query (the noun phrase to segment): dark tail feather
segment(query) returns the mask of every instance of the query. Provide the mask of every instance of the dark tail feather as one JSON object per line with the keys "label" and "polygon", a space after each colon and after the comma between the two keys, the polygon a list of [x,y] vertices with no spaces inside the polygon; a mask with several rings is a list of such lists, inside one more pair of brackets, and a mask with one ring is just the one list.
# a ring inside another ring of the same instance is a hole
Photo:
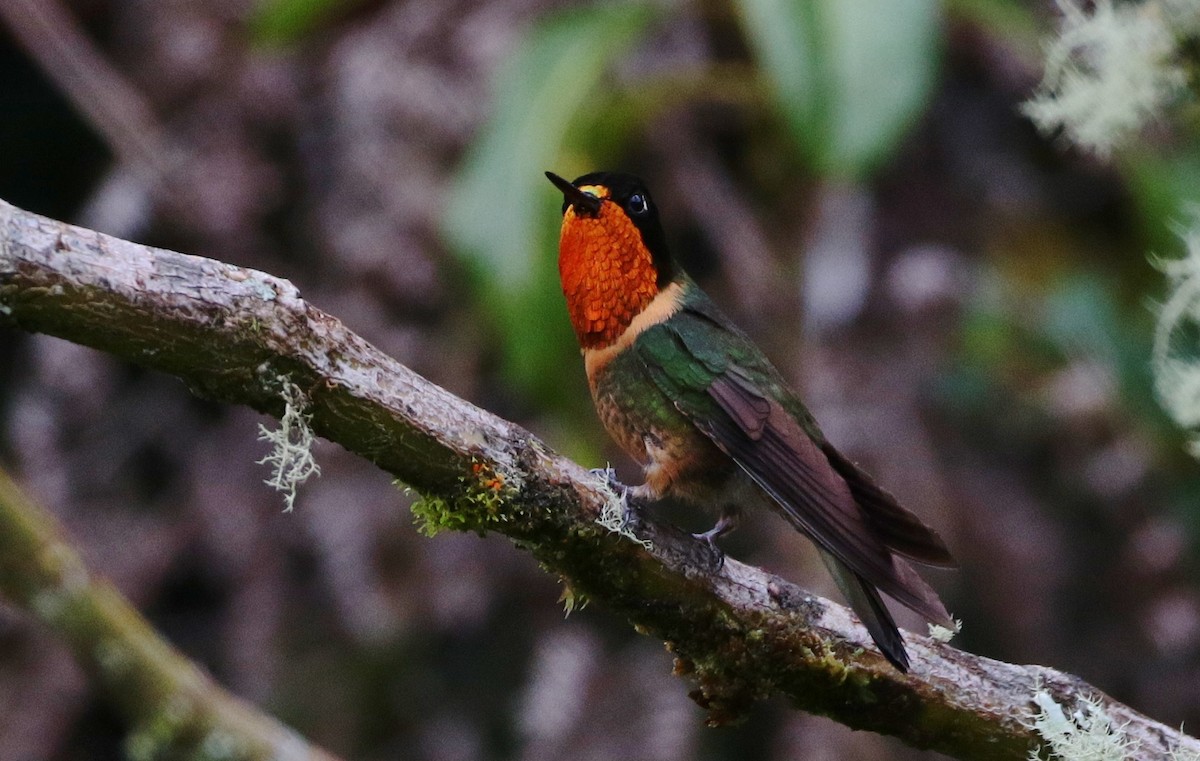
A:
{"label": "dark tail feather", "polygon": [[909,668],[909,661],[901,634],[892,616],[875,588],[825,551],[821,551],[821,556],[843,594],[863,624],[884,657],[900,671],[906,673]]}
{"label": "dark tail feather", "polygon": [[863,509],[868,521],[875,528],[884,544],[892,550],[913,560],[931,566],[953,568],[958,566],[941,537],[912,513],[898,504],[892,495],[874,483],[872,479],[827,442],[821,448],[834,468],[847,483],[855,500]]}

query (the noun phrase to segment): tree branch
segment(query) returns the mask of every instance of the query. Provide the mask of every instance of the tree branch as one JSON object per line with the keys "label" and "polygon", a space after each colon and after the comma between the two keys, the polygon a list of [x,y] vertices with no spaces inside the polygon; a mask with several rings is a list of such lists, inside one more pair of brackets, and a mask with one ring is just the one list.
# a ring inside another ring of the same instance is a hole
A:
{"label": "tree branch", "polygon": [[256,761],[285,758],[301,761],[338,761],[335,757],[311,745],[292,730],[218,687],[211,678],[159,636],[147,621],[106,581],[92,577],[52,516],[29,499],[5,473],[0,470],[0,593],[59,632],[132,728],[126,743],[131,758],[220,758]]}
{"label": "tree branch", "polygon": [[1075,677],[1042,667],[1012,665],[964,653],[925,637],[906,635],[913,670],[902,675],[885,662],[848,611],[765,572],[729,558],[717,573],[706,571],[702,549],[690,536],[653,520],[643,521],[636,530],[652,549],[601,527],[596,521],[614,495],[584,468],[555,454],[530,433],[450,394],[404,367],[304,300],[290,282],[216,261],[142,246],[23,212],[0,201],[0,324],[56,335],[177,376],[198,394],[280,415],[282,383],[291,381],[306,392],[315,431],[375,463],[427,497],[415,510],[430,526],[503,533],[564,579],[574,595],[585,595],[627,618],[639,631],[663,639],[676,657],[675,671],[696,684],[692,695],[716,724],[740,718],[754,702],[778,694],[802,710],[826,715],[851,727],[893,735],[912,745],[970,759],[1023,759],[1041,740],[1031,727],[1034,692],[1043,688],[1070,714],[1089,698],[1100,700],[1112,723],[1139,747],[1137,758],[1166,759],[1176,750],[1200,754],[1200,742],[1117,703]]}

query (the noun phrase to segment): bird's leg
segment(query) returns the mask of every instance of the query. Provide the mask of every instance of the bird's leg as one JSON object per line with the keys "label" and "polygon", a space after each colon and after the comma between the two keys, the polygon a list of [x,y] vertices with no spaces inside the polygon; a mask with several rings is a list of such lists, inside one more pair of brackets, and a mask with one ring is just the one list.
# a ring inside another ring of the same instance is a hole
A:
{"label": "bird's leg", "polygon": [[693,535],[693,537],[704,542],[708,550],[709,560],[708,564],[713,571],[720,569],[724,561],[724,552],[717,546],[716,541],[720,538],[736,529],[740,521],[740,509],[734,505],[724,505],[721,510],[720,518],[715,526],[707,531]]}
{"label": "bird's leg", "polygon": [[720,517],[716,525],[708,531],[692,535],[697,539],[702,540],[713,546],[716,540],[733,531],[738,527],[740,520],[740,509],[733,505],[727,505],[722,508]]}

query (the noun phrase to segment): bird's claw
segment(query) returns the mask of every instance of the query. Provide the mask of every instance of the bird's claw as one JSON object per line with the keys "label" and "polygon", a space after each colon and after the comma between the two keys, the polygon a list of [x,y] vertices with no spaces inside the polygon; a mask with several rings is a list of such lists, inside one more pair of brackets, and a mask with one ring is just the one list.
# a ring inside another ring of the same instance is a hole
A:
{"label": "bird's claw", "polygon": [[723,567],[725,556],[724,552],[717,546],[716,539],[722,534],[716,528],[708,531],[691,535],[700,542],[696,560],[710,573],[715,573]]}

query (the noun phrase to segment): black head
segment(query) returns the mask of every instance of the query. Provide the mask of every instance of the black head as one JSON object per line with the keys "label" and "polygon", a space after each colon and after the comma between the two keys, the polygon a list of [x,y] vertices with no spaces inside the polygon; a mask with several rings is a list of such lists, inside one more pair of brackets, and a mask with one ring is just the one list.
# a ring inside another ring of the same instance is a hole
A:
{"label": "black head", "polygon": [[[643,181],[634,175],[619,172],[599,171],[583,175],[568,183],[562,177],[546,171],[546,177],[564,193],[563,214],[574,205],[577,214],[596,216],[602,203],[608,202],[617,205],[640,232],[644,244],[651,254],[657,272],[660,287],[670,283],[676,275],[676,268],[669,254],[657,207]],[[606,190],[597,196],[578,189],[589,186]]]}

